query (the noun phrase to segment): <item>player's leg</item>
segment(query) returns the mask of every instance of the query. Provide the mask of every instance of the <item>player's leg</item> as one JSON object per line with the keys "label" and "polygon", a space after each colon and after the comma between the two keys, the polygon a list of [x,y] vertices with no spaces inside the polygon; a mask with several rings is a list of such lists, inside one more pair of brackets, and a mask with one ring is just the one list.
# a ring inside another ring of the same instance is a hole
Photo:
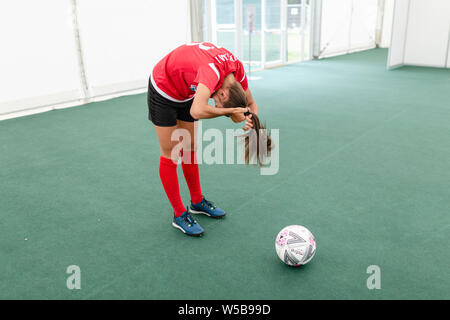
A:
{"label": "player's leg", "polygon": [[198,236],[203,234],[203,229],[192,217],[189,212],[183,204],[180,194],[177,172],[177,164],[179,156],[176,152],[172,152],[173,150],[179,142],[177,141],[172,141],[172,135],[177,128],[177,126],[165,127],[154,125],[160,145],[161,152],[159,170],[160,178],[167,196],[174,210],[174,217],[172,225],[189,235]]}
{"label": "player's leg", "polygon": [[199,175],[199,168],[196,155],[197,147],[197,132],[198,122],[189,121],[189,116],[180,114],[179,115],[178,119],[182,118],[184,120],[178,120],[178,127],[186,130],[189,132],[191,139],[184,140],[182,154],[182,165],[183,173],[189,189],[191,198],[191,204],[189,210],[192,213],[199,213],[216,218],[221,218],[225,216],[225,211],[216,206],[205,198],[202,194]]}
{"label": "player's leg", "polygon": [[177,111],[175,107],[170,105],[170,101],[166,100],[158,94],[149,81],[148,100],[149,116],[149,120],[153,122],[160,146],[161,153],[159,165],[159,175],[166,194],[174,210],[174,217],[172,225],[189,235],[194,235],[198,236],[203,234],[203,230],[199,224],[195,222],[189,212],[184,206],[181,200],[177,172],[177,164],[179,155],[171,150],[178,144],[178,141],[172,141],[172,137],[177,127]]}
{"label": "player's leg", "polygon": [[168,127],[154,126],[159,141],[161,153],[159,167],[159,174],[166,194],[174,210],[174,216],[181,216],[186,210],[180,196],[177,172],[177,166],[178,158],[171,158],[174,156],[171,154],[172,148],[178,143],[175,141],[171,141],[171,137],[174,130],[176,130],[176,126]]}
{"label": "player's leg", "polygon": [[190,122],[178,120],[177,123],[178,128],[186,129],[189,133],[190,139],[184,139],[182,145],[181,157],[183,173],[187,183],[190,193],[191,200],[193,203],[197,203],[201,201],[203,197],[202,194],[199,175],[199,168],[196,155],[197,147],[197,132],[198,122]]}

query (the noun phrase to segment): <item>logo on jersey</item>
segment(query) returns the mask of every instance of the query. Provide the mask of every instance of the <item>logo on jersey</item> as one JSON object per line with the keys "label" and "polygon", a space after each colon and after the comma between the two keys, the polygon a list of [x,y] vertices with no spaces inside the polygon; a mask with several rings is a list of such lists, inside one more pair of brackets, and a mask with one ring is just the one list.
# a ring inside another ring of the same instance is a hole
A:
{"label": "logo on jersey", "polygon": [[191,91],[192,91],[196,92],[197,88],[198,87],[194,85],[190,85],[190,87],[189,87]]}

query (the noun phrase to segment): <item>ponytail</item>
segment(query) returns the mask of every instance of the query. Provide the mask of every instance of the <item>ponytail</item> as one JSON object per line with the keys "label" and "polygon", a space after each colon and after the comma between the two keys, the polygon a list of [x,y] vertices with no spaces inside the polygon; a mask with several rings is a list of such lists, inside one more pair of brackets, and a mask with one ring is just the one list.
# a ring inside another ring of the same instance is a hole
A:
{"label": "ponytail", "polygon": [[267,131],[265,124],[261,125],[259,118],[255,113],[249,111],[247,97],[241,85],[237,82],[233,82],[229,88],[229,97],[228,102],[224,103],[224,107],[232,108],[237,107],[247,108],[248,111],[243,114],[247,116],[250,115],[253,122],[253,128],[244,134],[245,140],[245,163],[247,164],[254,163],[256,157],[256,164],[263,166],[266,164],[266,158],[268,158],[272,149],[272,141]]}
{"label": "ponytail", "polygon": [[253,127],[245,136],[245,163],[248,164],[253,163],[256,157],[256,164],[262,166],[266,165],[266,158],[270,157],[270,155],[272,148],[272,141],[267,131],[265,124],[261,125],[259,118],[255,113],[249,111],[245,114],[250,114],[253,121]]}

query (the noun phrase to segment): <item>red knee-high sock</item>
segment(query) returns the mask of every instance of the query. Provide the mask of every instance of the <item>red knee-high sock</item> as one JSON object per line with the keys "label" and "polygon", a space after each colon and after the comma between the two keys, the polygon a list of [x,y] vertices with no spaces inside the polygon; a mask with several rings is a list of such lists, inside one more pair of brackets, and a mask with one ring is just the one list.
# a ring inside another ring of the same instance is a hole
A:
{"label": "red knee-high sock", "polygon": [[177,164],[170,159],[161,156],[160,159],[159,174],[166,194],[174,210],[175,217],[181,216],[186,210],[182,202],[180,194],[177,173]]}
{"label": "red knee-high sock", "polygon": [[183,153],[183,149],[181,152],[182,160],[182,167],[183,173],[187,183],[190,193],[192,203],[199,203],[203,198],[200,184],[198,162],[197,164],[196,152],[191,151],[187,151]]}

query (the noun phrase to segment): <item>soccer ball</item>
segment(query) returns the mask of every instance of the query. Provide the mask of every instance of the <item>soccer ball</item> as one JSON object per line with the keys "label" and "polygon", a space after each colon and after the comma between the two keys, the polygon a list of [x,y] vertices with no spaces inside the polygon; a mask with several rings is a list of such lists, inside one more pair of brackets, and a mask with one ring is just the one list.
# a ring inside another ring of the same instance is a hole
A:
{"label": "soccer ball", "polygon": [[292,266],[299,266],[308,263],[313,257],[316,251],[316,245],[314,237],[310,231],[306,227],[298,225],[290,225],[281,230],[276,237],[275,246],[278,257],[286,264]]}

